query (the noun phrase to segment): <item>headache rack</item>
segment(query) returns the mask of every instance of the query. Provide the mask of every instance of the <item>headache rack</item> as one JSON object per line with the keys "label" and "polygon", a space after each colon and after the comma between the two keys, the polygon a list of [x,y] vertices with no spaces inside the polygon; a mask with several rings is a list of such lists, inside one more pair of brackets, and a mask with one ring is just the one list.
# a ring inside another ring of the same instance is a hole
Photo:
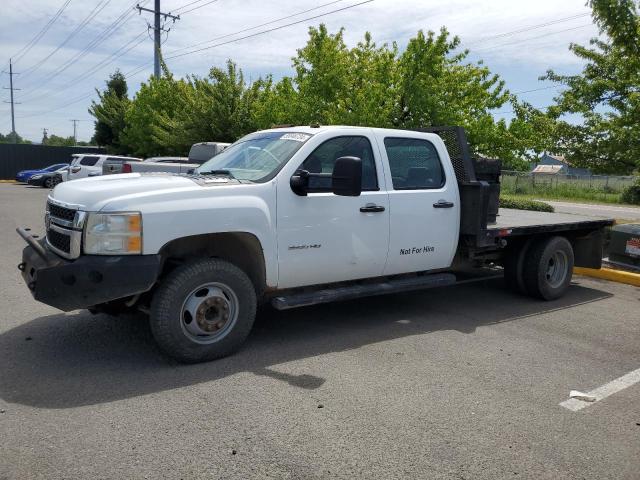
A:
{"label": "headache rack", "polygon": [[498,211],[500,188],[499,180],[501,169],[501,160],[478,157],[472,157],[464,128],[457,126],[436,126],[416,129],[418,131],[438,134],[446,146],[454,169],[459,187],[461,202],[461,214],[460,233],[479,246],[484,246],[486,235],[484,235],[488,225],[495,224]]}

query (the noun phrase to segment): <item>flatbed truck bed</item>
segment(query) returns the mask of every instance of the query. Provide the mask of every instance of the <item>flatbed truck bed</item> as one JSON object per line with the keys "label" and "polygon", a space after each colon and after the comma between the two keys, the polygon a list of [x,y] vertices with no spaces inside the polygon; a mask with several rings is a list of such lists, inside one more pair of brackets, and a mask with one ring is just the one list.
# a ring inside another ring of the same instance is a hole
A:
{"label": "flatbed truck bed", "polygon": [[539,233],[563,232],[574,230],[590,230],[609,226],[615,223],[613,219],[596,218],[582,215],[509,209],[499,209],[495,224],[487,225],[487,232],[496,233],[500,236],[504,236],[527,235]]}

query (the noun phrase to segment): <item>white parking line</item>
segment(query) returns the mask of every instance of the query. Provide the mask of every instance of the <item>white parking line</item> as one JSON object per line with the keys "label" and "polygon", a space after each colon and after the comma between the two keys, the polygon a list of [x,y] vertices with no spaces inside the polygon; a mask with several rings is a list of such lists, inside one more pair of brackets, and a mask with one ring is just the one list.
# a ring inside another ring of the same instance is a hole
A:
{"label": "white parking line", "polygon": [[587,402],[573,398],[562,402],[559,405],[573,411],[578,411],[624,389],[636,383],[640,382],[640,368],[620,377],[610,382],[587,393],[587,395],[595,397],[595,402]]}

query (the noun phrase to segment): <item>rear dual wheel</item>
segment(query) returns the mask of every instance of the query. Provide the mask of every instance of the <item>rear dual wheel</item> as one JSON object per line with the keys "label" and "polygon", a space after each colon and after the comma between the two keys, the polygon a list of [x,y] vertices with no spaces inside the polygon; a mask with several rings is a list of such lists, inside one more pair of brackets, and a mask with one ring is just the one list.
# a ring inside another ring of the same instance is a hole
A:
{"label": "rear dual wheel", "polygon": [[563,295],[570,285],[574,264],[574,258],[573,249],[569,241],[564,237],[557,236],[541,239],[525,244],[522,248],[513,251],[505,258],[505,280],[510,288],[525,294],[547,300],[557,299]]}

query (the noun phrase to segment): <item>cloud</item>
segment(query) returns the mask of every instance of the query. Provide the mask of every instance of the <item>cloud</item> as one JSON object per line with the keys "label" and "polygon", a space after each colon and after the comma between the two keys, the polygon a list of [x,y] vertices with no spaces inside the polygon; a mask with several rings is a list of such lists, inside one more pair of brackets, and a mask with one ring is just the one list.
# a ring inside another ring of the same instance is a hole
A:
{"label": "cloud", "polygon": [[[344,26],[346,43],[354,46],[368,30],[378,43],[397,42],[401,50],[418,29],[437,30],[442,26],[460,37],[474,60],[482,58],[491,69],[508,80],[508,87],[514,91],[537,87],[538,76],[551,67],[571,72],[578,71],[581,64],[567,49],[569,42],[585,43],[598,32],[587,15],[545,27],[500,37],[496,35],[589,12],[583,0],[525,2],[502,0],[485,1],[461,0],[437,3],[420,0],[377,0],[363,5],[268,33],[167,61],[175,75],[193,74],[205,75],[213,65],[221,66],[229,57],[237,62],[250,78],[274,72],[278,76],[290,73],[291,58],[306,41],[308,27],[324,23],[334,32]],[[43,126],[60,135],[72,134],[71,118],[80,118],[79,138],[88,139],[92,133],[91,118],[86,111],[94,88],[102,88],[107,77],[117,67],[127,73],[144,66],[142,71],[128,79],[133,92],[152,71],[153,45],[148,38],[126,54],[92,73],[92,68],[147,29],[147,21],[153,21],[150,14],[132,14],[125,24],[83,58],[52,79],[58,68],[84,48],[119,16],[135,4],[130,0],[109,0],[104,10],[62,48],[30,75],[28,70],[55,49],[98,3],[92,2],[73,2],[37,45],[17,63],[16,70],[28,72],[23,79],[16,75],[16,85],[24,88],[17,96],[25,101],[17,107],[17,131],[27,137],[38,141]],[[166,57],[171,56],[170,52],[322,5],[330,0],[299,1],[220,0],[183,15],[171,28],[163,47]],[[4,27],[0,41],[0,50],[7,56],[21,49],[58,9],[63,0],[3,0]],[[250,34],[354,4],[362,0],[343,0],[334,4],[246,33]],[[175,11],[189,0],[162,0],[163,11]],[[8,107],[0,107],[0,131],[8,131]],[[551,90],[545,98],[549,101],[553,94]],[[214,43],[235,38],[231,36]]]}

